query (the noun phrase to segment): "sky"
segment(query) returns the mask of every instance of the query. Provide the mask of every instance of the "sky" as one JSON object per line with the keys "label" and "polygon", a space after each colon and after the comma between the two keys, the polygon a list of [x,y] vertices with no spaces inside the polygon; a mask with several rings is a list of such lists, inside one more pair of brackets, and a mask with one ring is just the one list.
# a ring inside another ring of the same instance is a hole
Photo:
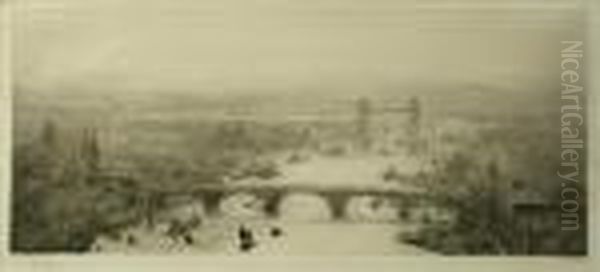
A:
{"label": "sky", "polygon": [[8,0],[13,9],[13,69],[16,83],[24,88],[48,92],[64,89],[75,89],[83,91],[169,92],[290,92],[314,89],[324,92],[361,91],[377,88],[406,87],[427,84],[448,85],[471,81],[507,89],[530,88],[559,80],[560,40],[577,38],[581,27],[581,1],[573,0],[410,0],[84,0]]}

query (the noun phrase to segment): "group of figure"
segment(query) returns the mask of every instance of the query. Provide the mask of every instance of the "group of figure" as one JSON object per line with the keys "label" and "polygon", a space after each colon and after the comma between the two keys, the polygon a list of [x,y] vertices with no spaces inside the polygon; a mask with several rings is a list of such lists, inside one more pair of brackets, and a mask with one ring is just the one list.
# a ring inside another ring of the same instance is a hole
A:
{"label": "group of figure", "polygon": [[[193,245],[195,241],[192,232],[192,230],[202,224],[201,219],[196,217],[187,221],[173,220],[164,234],[174,241],[177,242],[181,241],[187,245]],[[238,249],[242,252],[249,252],[258,246],[258,240],[254,231],[250,228],[242,224],[238,227],[237,232],[238,244],[237,242]],[[275,239],[284,235],[283,231],[280,227],[274,226],[269,229],[269,235]]]}
{"label": "group of figure", "polygon": [[169,226],[165,233],[166,235],[174,241],[183,241],[187,245],[194,245],[194,237],[192,234],[192,230],[196,228],[202,224],[202,220],[198,217],[194,217],[191,219],[186,221],[174,220],[171,221]]}
{"label": "group of figure", "polygon": [[[253,230],[243,225],[238,228],[238,237],[239,241],[238,245],[241,252],[249,252],[255,248],[259,244],[253,231]],[[278,227],[272,227],[270,230],[270,236],[276,238],[281,236],[284,234],[282,229]]]}

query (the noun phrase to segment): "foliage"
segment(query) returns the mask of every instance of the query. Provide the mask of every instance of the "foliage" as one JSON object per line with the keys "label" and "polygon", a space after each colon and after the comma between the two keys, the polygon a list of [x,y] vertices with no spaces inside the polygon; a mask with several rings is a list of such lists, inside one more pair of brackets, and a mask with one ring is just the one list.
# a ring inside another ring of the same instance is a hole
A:
{"label": "foliage", "polygon": [[[98,160],[99,150],[91,156],[86,155],[76,158],[69,157],[70,152],[65,150],[65,146],[61,144],[54,125],[49,125],[44,131],[39,141],[16,146],[14,153],[14,195],[12,205],[11,247],[14,252],[61,252],[65,251],[80,252],[86,251],[99,233],[108,231],[109,226],[114,227],[115,217],[122,217],[119,223],[133,219],[131,211],[131,203],[126,195],[108,192],[102,188],[89,182],[94,175],[96,162],[82,161],[83,158]],[[113,206],[109,210],[102,207]]]}
{"label": "foliage", "polygon": [[[452,224],[429,224],[417,233],[417,237],[411,237],[410,242],[447,254],[585,254],[585,229],[572,234],[562,231],[559,224],[560,216],[560,182],[556,180],[556,159],[559,155],[552,152],[552,143],[548,141],[540,141],[533,137],[537,132],[532,127],[515,127],[496,128],[493,133],[481,132],[475,140],[447,143],[461,146],[446,157],[429,187],[437,195],[438,204],[453,209],[457,215]],[[541,217],[543,221],[533,234],[519,224],[511,203],[518,193],[539,195],[548,205]],[[579,188],[582,195],[580,200],[582,220],[581,225],[585,226],[585,217],[586,211],[584,198],[585,188]],[[525,245],[530,238],[523,237],[536,235],[537,242]],[[458,141],[459,136],[452,141]]]}

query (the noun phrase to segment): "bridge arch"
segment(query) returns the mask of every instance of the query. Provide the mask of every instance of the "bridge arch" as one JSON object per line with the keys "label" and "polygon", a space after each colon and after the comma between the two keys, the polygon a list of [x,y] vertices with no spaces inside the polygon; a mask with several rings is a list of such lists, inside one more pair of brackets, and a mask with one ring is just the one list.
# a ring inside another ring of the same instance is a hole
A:
{"label": "bridge arch", "polygon": [[[295,217],[310,219],[344,220],[353,219],[349,214],[349,207],[356,198],[363,198],[367,196],[376,199],[380,202],[396,203],[389,205],[397,208],[412,209],[415,205],[419,206],[419,201],[423,201],[423,192],[412,190],[408,188],[384,187],[360,188],[352,187],[324,188],[316,186],[306,186],[273,184],[265,185],[249,185],[224,186],[216,185],[198,187],[185,191],[163,192],[159,193],[161,201],[150,201],[151,207],[156,208],[162,203],[169,203],[168,198],[182,196],[189,196],[202,202],[206,215],[223,215],[222,204],[234,195],[244,195],[248,199],[254,199],[249,202],[256,202],[250,208],[264,216],[288,219]],[[397,219],[403,219],[398,215]]]}
{"label": "bridge arch", "polygon": [[328,200],[318,194],[301,192],[298,193],[292,192],[281,196],[278,208],[278,214],[280,219],[294,221],[298,220],[305,221],[315,221],[330,220],[333,215]]}

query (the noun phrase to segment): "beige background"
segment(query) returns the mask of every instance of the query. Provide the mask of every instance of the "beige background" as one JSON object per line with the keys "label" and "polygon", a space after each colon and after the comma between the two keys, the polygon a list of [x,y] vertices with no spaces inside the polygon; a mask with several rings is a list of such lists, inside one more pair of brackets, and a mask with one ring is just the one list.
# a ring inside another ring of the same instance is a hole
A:
{"label": "beige background", "polygon": [[[131,271],[135,269],[145,271],[253,271],[342,271],[459,271],[463,272],[476,271],[598,271],[600,263],[595,262],[596,270],[593,269],[595,258],[532,258],[525,257],[513,258],[464,258],[410,257],[386,258],[367,256],[360,258],[287,258],[194,257],[190,256],[174,257],[149,256],[137,257],[102,256],[9,256],[7,252],[8,222],[8,215],[10,199],[10,166],[11,96],[10,89],[13,69],[9,65],[11,56],[9,31],[11,27],[5,3],[7,1],[0,1],[2,10],[2,33],[0,63],[0,82],[2,87],[0,95],[0,239],[2,258],[0,262],[0,271],[115,271]],[[598,1],[589,1],[588,17],[589,37],[586,48],[586,56],[590,78],[586,90],[593,97],[588,108],[590,115],[588,123],[592,125],[590,140],[600,138],[600,113],[596,106],[600,100],[600,78],[592,76],[600,71],[597,50],[600,46],[598,38],[600,18]],[[598,179],[599,171],[593,167],[599,164],[600,146],[595,141],[589,143],[596,152],[591,152],[590,166],[591,182],[590,186],[594,194],[593,207],[600,207],[598,194],[600,188],[594,181]],[[591,254],[596,254],[598,246],[598,227],[589,227],[594,241],[591,245]],[[598,209],[593,209],[594,213],[590,224],[597,226]],[[595,11],[595,16],[590,15]]]}

